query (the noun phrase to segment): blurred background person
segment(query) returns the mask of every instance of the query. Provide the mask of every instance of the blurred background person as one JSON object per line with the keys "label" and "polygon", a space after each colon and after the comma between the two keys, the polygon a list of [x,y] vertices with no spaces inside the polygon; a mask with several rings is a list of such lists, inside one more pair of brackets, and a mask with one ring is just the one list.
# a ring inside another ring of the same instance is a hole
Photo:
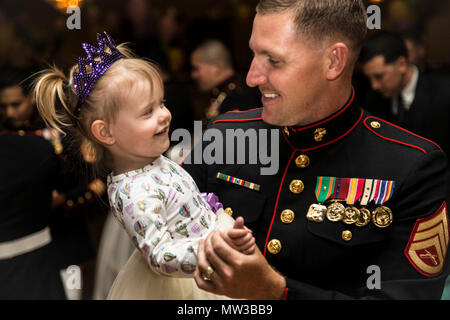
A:
{"label": "blurred background person", "polygon": [[65,299],[66,297],[59,270],[58,253],[53,246],[49,223],[52,206],[52,194],[55,189],[62,190],[61,160],[57,155],[51,142],[43,136],[42,131],[36,129],[34,100],[27,88],[19,85],[26,77],[20,76],[16,82],[18,72],[0,70],[0,108],[4,121],[0,126],[0,180],[0,202],[2,206],[0,214],[0,299]]}
{"label": "blurred background person", "polygon": [[234,69],[230,52],[223,43],[217,40],[207,40],[196,48],[191,55],[191,61],[192,69],[191,76],[197,83],[200,90],[209,93],[211,97],[211,104],[206,110],[206,118],[211,119],[222,113],[235,110],[246,110],[259,107],[261,102],[257,89],[249,88],[242,77],[237,74]]}
{"label": "blurred background person", "polygon": [[[89,178],[87,174],[81,174],[75,164],[75,159],[70,159],[65,151],[67,145],[71,143],[69,136],[64,137],[54,131],[46,129],[37,111],[34,98],[30,90],[31,84],[32,72],[15,68],[0,69],[0,111],[3,115],[4,136],[19,144],[14,148],[20,148],[29,136],[38,137],[52,148],[51,153],[45,148],[34,157],[29,154],[37,151],[32,148],[28,151],[18,153],[6,147],[3,151],[12,153],[9,157],[12,163],[7,165],[16,164],[15,170],[9,170],[8,166],[2,170],[11,171],[15,174],[24,170],[20,165],[27,165],[37,171],[42,169],[43,173],[32,174],[28,177],[30,185],[25,187],[21,184],[15,185],[13,189],[16,193],[15,198],[23,199],[29,196],[29,192],[37,193],[21,203],[9,199],[9,203],[16,205],[17,212],[16,220],[31,229],[36,221],[46,225],[44,230],[49,230],[48,251],[51,255],[48,262],[48,268],[57,268],[58,274],[62,277],[65,294],[56,298],[81,299],[83,282],[79,290],[70,290],[65,284],[66,268],[72,265],[78,265],[82,273],[79,280],[83,281],[83,273],[89,274],[87,264],[94,262],[94,251],[87,225],[89,217],[88,211],[94,207],[94,212],[100,212],[96,206],[96,195],[103,193],[97,188],[100,181]],[[44,187],[39,192],[41,182],[32,180],[46,173],[50,176],[43,183]],[[37,217],[27,221],[28,215],[22,212],[27,210],[30,205]],[[33,199],[37,196],[41,196],[43,207],[34,208]],[[25,228],[19,224],[10,226],[13,233],[15,228]],[[50,194],[46,194],[50,185],[54,188]],[[2,180],[7,182],[4,187],[11,187],[9,180]],[[23,292],[24,296],[16,296],[26,298],[27,294]],[[45,202],[50,195],[50,202]],[[57,287],[56,279],[53,286]],[[25,263],[33,264],[30,260]],[[19,219],[22,215],[23,221]]]}
{"label": "blurred background person", "polygon": [[423,73],[428,72],[430,68],[427,63],[427,48],[426,46],[425,35],[421,32],[417,30],[402,34],[402,37],[405,42],[408,54],[409,62],[417,67],[420,72]]}
{"label": "blurred background person", "polygon": [[432,140],[441,146],[444,151],[449,155],[450,133],[448,129],[450,105],[450,78],[443,76],[420,72],[417,66],[409,62],[407,49],[403,40],[400,36],[387,32],[379,32],[364,43],[360,57],[363,72],[370,82],[372,90],[368,92],[365,98],[364,108],[378,116],[424,137]]}

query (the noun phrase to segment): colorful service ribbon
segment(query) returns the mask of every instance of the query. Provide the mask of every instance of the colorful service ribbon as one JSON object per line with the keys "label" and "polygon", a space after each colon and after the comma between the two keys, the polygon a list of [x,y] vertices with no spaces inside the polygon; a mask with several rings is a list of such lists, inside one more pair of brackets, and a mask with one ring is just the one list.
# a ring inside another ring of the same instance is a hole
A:
{"label": "colorful service ribbon", "polygon": [[316,197],[319,203],[324,203],[334,192],[335,188],[336,178],[334,177],[326,177],[318,176],[317,178],[316,189],[315,191]]}
{"label": "colorful service ribbon", "polygon": [[250,182],[234,177],[224,174],[220,172],[217,172],[216,178],[220,180],[226,181],[237,185],[243,186],[252,190],[260,191],[260,185]]}
{"label": "colorful service ribbon", "polygon": [[395,181],[374,179],[354,178],[347,178],[327,177],[317,176],[316,193],[316,197],[320,203],[330,199],[345,200],[347,204],[352,205],[359,201],[362,206],[365,206],[373,200],[376,205],[381,205],[390,199],[393,195],[395,185]]}
{"label": "colorful service ribbon", "polygon": [[381,205],[387,201],[392,197],[394,190],[395,185],[395,181],[379,180],[378,179],[377,184],[377,185],[374,196],[374,200],[375,204],[380,205]]}

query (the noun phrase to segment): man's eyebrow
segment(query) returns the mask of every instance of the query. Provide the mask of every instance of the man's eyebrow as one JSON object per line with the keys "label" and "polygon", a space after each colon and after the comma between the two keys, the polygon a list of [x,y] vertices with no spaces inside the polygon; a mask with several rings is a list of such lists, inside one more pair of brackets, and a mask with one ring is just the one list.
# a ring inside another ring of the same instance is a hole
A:
{"label": "man's eyebrow", "polygon": [[[260,53],[264,55],[275,56],[276,56],[276,54],[272,52],[270,52],[265,49],[257,53]],[[249,47],[252,52],[256,52],[255,51],[252,47],[250,41],[249,42]]]}

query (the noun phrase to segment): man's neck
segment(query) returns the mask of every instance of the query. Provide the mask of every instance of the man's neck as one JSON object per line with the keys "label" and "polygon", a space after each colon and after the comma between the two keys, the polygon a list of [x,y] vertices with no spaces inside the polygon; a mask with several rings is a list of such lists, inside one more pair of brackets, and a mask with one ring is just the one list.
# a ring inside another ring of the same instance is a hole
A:
{"label": "man's neck", "polygon": [[299,126],[303,126],[311,124],[317,122],[326,118],[341,109],[349,99],[352,93],[352,85],[350,81],[348,84],[339,85],[337,84],[333,84],[326,90],[323,91],[328,93],[326,96],[322,94],[320,101],[318,100],[316,105],[309,110],[313,110],[313,112],[308,119],[304,119],[301,123],[297,124]]}
{"label": "man's neck", "polygon": [[413,70],[413,66],[411,65],[410,64],[402,82],[401,92],[402,91],[408,86],[408,85],[411,81],[413,77],[414,72]]}
{"label": "man's neck", "polygon": [[218,75],[217,80],[217,85],[216,83],[215,87],[219,86],[234,75],[235,74],[234,70],[224,70],[223,72]]}

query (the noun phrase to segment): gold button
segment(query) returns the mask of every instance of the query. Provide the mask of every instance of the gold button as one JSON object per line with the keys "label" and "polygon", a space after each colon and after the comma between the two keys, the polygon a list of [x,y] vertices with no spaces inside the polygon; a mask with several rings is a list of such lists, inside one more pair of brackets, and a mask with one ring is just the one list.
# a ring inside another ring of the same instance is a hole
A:
{"label": "gold button", "polygon": [[277,254],[281,251],[282,247],[281,242],[277,239],[272,239],[268,244],[267,249],[268,247],[268,251],[272,254]]}
{"label": "gold button", "polygon": [[289,186],[290,191],[295,194],[300,194],[304,189],[304,185],[302,181],[300,180],[292,180],[292,181]]}
{"label": "gold button", "polygon": [[300,155],[296,158],[295,162],[297,166],[297,167],[301,168],[305,168],[310,164],[310,160],[309,157],[303,154],[301,155]]}
{"label": "gold button", "polygon": [[229,215],[232,216],[233,212],[233,211],[230,207],[226,207],[228,208],[224,209],[224,212]]}
{"label": "gold button", "polygon": [[89,200],[92,198],[92,193],[88,191],[88,192],[85,193],[85,197],[88,201]]}
{"label": "gold button", "polygon": [[372,128],[377,129],[381,127],[381,126],[380,122],[376,121],[372,121],[370,124]]}
{"label": "gold button", "polygon": [[86,200],[82,197],[78,197],[77,201],[79,205],[80,204],[83,204],[85,201]]}
{"label": "gold button", "polygon": [[348,230],[344,230],[342,233],[342,239],[345,241],[350,241],[352,238],[352,232]]}
{"label": "gold button", "polygon": [[236,87],[235,83],[230,83],[228,86],[229,90],[234,90]]}
{"label": "gold button", "polygon": [[67,206],[70,207],[74,206],[74,202],[72,200],[68,200],[66,203]]}
{"label": "gold button", "polygon": [[289,209],[288,209],[281,211],[281,217],[280,217],[282,222],[287,224],[292,223],[295,217],[295,215],[293,211]]}
{"label": "gold button", "polygon": [[318,142],[322,141],[324,136],[326,135],[327,131],[325,128],[319,128],[315,130],[314,135],[314,140]]}
{"label": "gold button", "polygon": [[24,136],[25,135],[25,131],[23,130],[19,130],[18,133],[19,136]]}

